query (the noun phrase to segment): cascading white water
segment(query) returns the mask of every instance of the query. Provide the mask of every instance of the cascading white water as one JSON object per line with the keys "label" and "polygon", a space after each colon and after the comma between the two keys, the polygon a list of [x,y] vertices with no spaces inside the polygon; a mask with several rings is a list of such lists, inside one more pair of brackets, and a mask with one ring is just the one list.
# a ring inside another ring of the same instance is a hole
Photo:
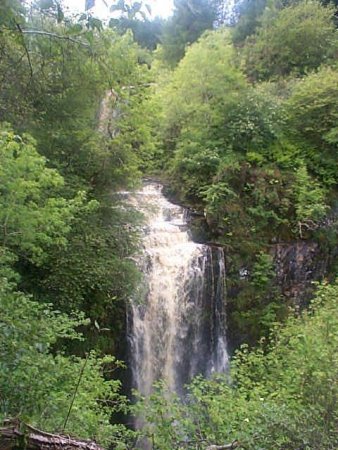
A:
{"label": "cascading white water", "polygon": [[136,208],[143,212],[146,222],[143,243],[144,250],[140,265],[144,273],[144,289],[140,289],[137,298],[132,301],[128,324],[128,335],[133,382],[134,387],[144,395],[149,395],[154,382],[159,379],[164,379],[171,390],[182,393],[184,385],[195,375],[200,374],[207,376],[214,372],[225,372],[228,360],[225,333],[224,287],[225,275],[224,257],[222,249],[194,243],[188,233],[184,209],[167,201],[163,195],[161,185],[149,183],[141,190],[132,195],[132,202]]}

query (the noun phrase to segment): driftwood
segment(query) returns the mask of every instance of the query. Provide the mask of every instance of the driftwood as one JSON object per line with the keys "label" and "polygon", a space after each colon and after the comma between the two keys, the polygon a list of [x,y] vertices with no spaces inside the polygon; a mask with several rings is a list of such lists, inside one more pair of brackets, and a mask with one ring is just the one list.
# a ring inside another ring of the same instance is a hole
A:
{"label": "driftwood", "polygon": [[236,449],[239,445],[239,443],[238,441],[234,441],[234,442],[230,444],[220,445],[211,445],[206,448],[206,450],[232,450]]}
{"label": "driftwood", "polygon": [[52,434],[41,431],[31,426],[27,425],[22,422],[17,420],[5,422],[4,427],[0,428],[0,450],[24,449],[27,450],[104,450],[93,441],[79,440],[68,436]]}

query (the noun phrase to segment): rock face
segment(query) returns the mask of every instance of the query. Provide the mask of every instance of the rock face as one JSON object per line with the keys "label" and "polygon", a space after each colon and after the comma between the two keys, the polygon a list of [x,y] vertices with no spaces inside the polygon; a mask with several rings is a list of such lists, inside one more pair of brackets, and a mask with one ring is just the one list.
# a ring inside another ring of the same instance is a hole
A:
{"label": "rock face", "polygon": [[[296,241],[283,242],[270,245],[270,253],[274,260],[276,273],[276,282],[285,298],[296,305],[303,306],[310,298],[314,287],[313,282],[320,281],[329,274],[333,260],[338,254],[333,254],[333,252],[320,248],[319,243],[312,240],[294,240]],[[202,214],[191,214],[188,216],[190,231],[195,242],[214,244],[218,237],[212,238],[213,234],[205,218]],[[249,278],[250,272],[245,270],[245,261],[243,261],[243,270],[246,274],[239,274],[240,278]],[[230,252],[224,248],[225,254]]]}
{"label": "rock face", "polygon": [[[283,242],[270,245],[270,253],[274,260],[276,273],[276,281],[286,299],[301,306],[310,299],[313,289],[313,282],[322,280],[330,271],[333,259],[337,256],[331,252],[321,249],[319,243],[312,240],[294,240],[296,241]],[[202,215],[189,215],[190,220],[189,224],[193,239],[197,242],[212,244],[212,234],[205,219]],[[240,274],[240,278],[245,278],[245,275]],[[243,267],[247,266],[243,261]],[[249,277],[249,271],[245,274]],[[225,253],[229,252],[224,248]]]}
{"label": "rock face", "polygon": [[277,282],[281,289],[282,294],[297,305],[302,306],[309,298],[313,290],[313,282],[322,280],[329,271],[330,256],[322,250],[320,248],[318,243],[311,241],[296,241],[294,242],[275,244],[270,251],[274,258],[276,270],[276,276]]}
{"label": "rock face", "polygon": [[118,117],[119,113],[118,109],[116,108],[116,104],[118,97],[117,93],[112,90],[107,92],[101,103],[98,115],[98,131],[109,137],[113,139],[118,133],[118,129],[116,127],[116,121]]}
{"label": "rock face", "polygon": [[[244,342],[254,346],[261,336],[267,336],[269,325],[264,321],[269,315],[269,311],[276,311],[276,321],[285,319],[289,306],[298,309],[303,309],[307,307],[313,295],[316,281],[321,281],[330,275],[334,255],[327,250],[322,249],[316,241],[299,241],[271,244],[268,251],[273,258],[273,267],[272,276],[266,286],[262,289],[252,284],[252,266],[247,265],[245,260],[238,258],[237,263],[226,280],[227,284],[227,318],[228,330],[227,339],[230,355]],[[232,256],[229,249],[227,257],[230,261]],[[242,263],[242,267],[237,265]]]}

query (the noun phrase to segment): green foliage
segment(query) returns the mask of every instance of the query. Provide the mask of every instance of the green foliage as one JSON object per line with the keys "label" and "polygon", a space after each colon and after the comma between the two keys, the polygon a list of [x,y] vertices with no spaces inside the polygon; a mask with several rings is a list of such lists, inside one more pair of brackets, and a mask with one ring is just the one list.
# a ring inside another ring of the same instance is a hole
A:
{"label": "green foliage", "polygon": [[[310,237],[325,224],[325,216],[329,213],[327,188],[314,175],[321,165],[315,168],[308,155],[315,153],[300,138],[293,126],[292,114],[299,115],[299,131],[307,135],[301,114],[307,112],[307,106],[298,108],[302,99],[295,103],[296,94],[305,83],[304,94],[311,98],[313,90],[305,81],[323,79],[322,86],[329,85],[333,91],[335,71],[326,69],[299,82],[262,83],[252,86],[247,83],[236,63],[235,53],[226,29],[204,35],[198,42],[191,46],[168,82],[157,90],[156,96],[162,107],[162,113],[159,117],[157,139],[160,150],[157,154],[165,163],[170,177],[170,189],[183,201],[204,211],[211,238],[227,246],[230,269],[228,273],[230,292],[235,292],[235,298],[228,298],[230,330],[235,342],[255,342],[263,335],[267,336],[274,321],[285,320],[287,304],[282,298],[273,273],[269,273],[267,284],[259,288],[252,274],[260,252],[265,252],[268,244],[300,237],[304,239]],[[319,163],[325,165],[326,177],[333,172],[334,163],[327,164],[327,159]],[[249,270],[251,277],[242,280],[239,274],[243,267]],[[334,106],[334,97],[328,100],[328,88],[323,104]],[[313,12],[317,5],[301,6]],[[327,81],[324,76],[328,71],[331,75]],[[314,120],[313,129],[317,129]],[[322,122],[329,120],[323,117]]]}
{"label": "green foliage", "polygon": [[0,176],[1,189],[0,204],[0,220],[2,232],[1,242],[3,246],[7,246],[18,254],[41,264],[46,256],[47,249],[52,246],[64,247],[66,243],[66,237],[75,213],[82,205],[84,200],[83,193],[79,193],[78,197],[67,201],[58,194],[64,182],[62,177],[55,170],[47,168],[45,159],[38,154],[35,148],[35,143],[28,135],[22,138],[9,129],[3,128],[0,135],[0,159],[1,163]]}
{"label": "green foliage", "polygon": [[236,201],[237,196],[235,192],[231,189],[227,183],[223,182],[218,182],[218,183],[210,186],[201,192],[205,201],[207,205],[206,210],[207,213],[214,215],[220,211],[222,204],[226,203],[229,201],[234,200]]}
{"label": "green foliage", "polygon": [[112,17],[109,22],[109,27],[117,30],[119,34],[123,34],[131,30],[134,39],[140,46],[154,51],[160,41],[160,37],[162,33],[165,22],[165,20],[158,16],[149,21],[149,15],[151,15],[151,6],[148,4],[141,1],[137,2],[126,2],[122,0],[111,6],[111,12],[116,12],[120,13],[119,17]]}
{"label": "green foliage", "polygon": [[292,94],[286,104],[289,117],[287,127],[292,130],[292,137],[297,144],[302,148],[308,164],[312,172],[318,175],[328,185],[334,184],[336,179],[336,172],[334,169],[336,158],[337,141],[336,137],[337,131],[336,127],[338,94],[337,87],[338,74],[335,70],[323,67],[318,73],[312,74],[297,83],[292,91]]}
{"label": "green foliage", "polygon": [[[86,359],[67,357],[61,353],[51,352],[59,339],[65,340],[84,339],[75,329],[88,323],[81,315],[70,317],[59,311],[52,311],[49,305],[41,305],[16,290],[13,284],[8,282],[1,270],[0,291],[0,309],[1,313],[0,326],[0,386],[1,392],[0,417],[18,417],[47,431],[57,432],[64,431],[86,438],[96,439],[104,445],[114,441],[119,435],[121,428],[110,425],[111,412],[126,409],[126,400],[118,393],[120,385],[119,381],[105,381],[104,376],[105,369],[112,368],[116,363],[113,358],[107,357],[100,359],[92,352]],[[80,382],[65,430],[64,425],[80,375]]]}
{"label": "green foliage", "polygon": [[217,131],[222,128],[227,116],[232,114],[233,109],[238,102],[240,89],[245,87],[245,82],[241,74],[231,64],[234,54],[230,45],[229,34],[225,31],[221,31],[205,34],[201,40],[189,49],[186,56],[176,71],[170,84],[159,93],[162,102],[164,111],[162,135],[161,137],[167,145],[166,154],[169,158],[176,147],[172,173],[175,178],[175,185],[182,186],[181,179],[190,181],[186,196],[198,197],[198,191],[203,188],[204,180],[210,181],[217,171],[221,155],[222,149],[225,145],[223,136],[219,136]]}
{"label": "green foliage", "polygon": [[[107,357],[100,358],[90,351],[93,346],[110,354],[116,351],[124,328],[125,303],[137,279],[137,271],[129,257],[134,252],[137,238],[132,226],[136,220],[111,193],[138,183],[140,173],[138,169],[140,156],[134,152],[143,135],[146,146],[147,130],[127,137],[128,130],[137,129],[136,118],[143,113],[140,104],[149,69],[140,63],[141,52],[129,34],[122,36],[111,30],[103,31],[101,21],[85,14],[73,19],[66,17],[58,2],[50,1],[33,5],[28,12],[14,3],[9,6],[1,3],[0,36],[0,121],[12,123],[1,128],[0,143],[0,180],[1,272],[7,280],[15,280],[19,287],[3,282],[0,294],[1,321],[1,416],[19,416],[29,422],[47,430],[58,432],[62,430],[81,371],[82,378],[65,432],[98,440],[104,445],[121,443],[124,427],[110,425],[111,413],[125,411],[125,400],[118,395],[120,382],[112,380],[111,370],[117,365],[113,358]],[[114,100],[105,114],[112,118],[108,127],[101,125],[100,103],[109,90]],[[99,330],[82,319],[89,316],[91,324],[99,323]],[[80,326],[85,336],[80,336],[74,329]],[[83,355],[88,352],[87,360],[69,354]]]}
{"label": "green foliage", "polygon": [[162,48],[162,59],[171,67],[175,67],[185,54],[186,48],[197,40],[205,30],[212,29],[217,16],[217,2],[210,0],[174,0],[174,11],[173,15],[164,26],[163,34],[161,38]]}
{"label": "green foliage", "polygon": [[[276,17],[271,20],[264,21],[264,15],[262,25],[252,37],[248,40],[244,49],[244,59],[245,71],[251,79],[257,81],[285,77],[289,75],[301,76],[313,70],[333,59],[337,48],[337,40],[335,27],[333,23],[334,8],[330,6],[324,7],[314,1],[305,1],[283,9],[277,13]],[[266,15],[271,14],[268,9]]]}
{"label": "green foliage", "polygon": [[93,326],[86,329],[86,342],[72,343],[70,348],[81,352],[94,346],[104,352],[115,354],[123,343],[125,324],[125,307],[139,279],[139,274],[131,257],[135,254],[138,236],[135,230],[135,225],[140,220],[138,216],[133,217],[129,212],[122,213],[120,204],[116,203],[114,209],[109,208],[86,212],[77,216],[68,237],[67,249],[58,249],[51,254],[48,262],[38,269],[32,266],[24,267],[25,280],[23,285],[38,298],[50,301],[60,310],[70,313],[75,310],[84,311],[94,325],[96,320],[105,331],[101,333]]}
{"label": "green foliage", "polygon": [[252,275],[251,277],[253,286],[257,289],[265,289],[268,284],[274,276],[273,260],[271,255],[261,252],[258,256],[256,262],[253,267]]}
{"label": "green foliage", "polygon": [[[237,290],[237,296],[228,300],[229,306],[231,313],[229,321],[232,337],[236,343],[256,343],[263,337],[268,337],[272,328],[276,323],[284,321],[287,316],[287,305],[280,292],[280,288],[276,283],[275,263],[271,254],[261,251],[252,257],[253,248],[248,253],[245,262],[241,261],[242,267],[239,268],[233,263],[232,273],[229,274],[229,284],[234,283]],[[239,279],[236,275],[236,271],[245,274],[240,276]]]}
{"label": "green foliage", "polygon": [[267,4],[266,0],[243,0],[235,3],[235,8],[234,6],[235,13],[238,17],[237,21],[236,26],[233,31],[233,40],[235,44],[242,43],[246,38],[254,33],[260,24],[260,18]]}
{"label": "green foliage", "polygon": [[133,34],[134,39],[141,47],[146,48],[150,50],[155,50],[157,46],[160,42],[160,38],[164,25],[164,19],[157,17],[155,19],[151,20],[128,19],[128,18],[121,17],[117,19],[110,19],[109,24],[110,28],[116,28],[118,32],[123,34],[129,30],[131,30]]}
{"label": "green foliage", "polygon": [[138,1],[136,2],[130,1],[120,0],[115,4],[110,7],[111,12],[117,11],[131,20],[137,18],[135,17],[140,16],[145,20],[146,16],[145,14],[145,10],[149,10],[147,11],[150,12],[150,6],[142,1]]}
{"label": "green foliage", "polygon": [[189,386],[189,393],[185,402],[181,402],[160,386],[149,400],[142,403],[139,407],[147,421],[143,432],[151,436],[156,448],[166,450],[179,447],[183,442],[186,449],[203,449],[212,444],[224,445],[238,440],[240,449],[249,448],[255,450],[286,449],[295,450],[301,447],[309,449],[334,449],[338,443],[336,437],[338,381],[337,376],[338,324],[336,316],[338,285],[320,287],[311,311],[298,318],[290,318],[285,327],[277,329],[271,344],[267,348],[264,344],[251,352],[246,345],[237,353],[233,361],[229,379],[220,377],[208,381],[198,378]]}
{"label": "green foliage", "polygon": [[[137,176],[137,160],[127,146],[121,149],[118,142],[113,142],[112,138],[124,124],[119,120],[121,116],[129,118],[129,112],[133,107],[131,96],[135,93],[128,90],[129,85],[137,89],[138,85],[146,82],[145,73],[147,69],[138,65],[139,51],[129,35],[120,36],[108,29],[98,41],[93,44],[96,58],[92,59],[89,54],[82,55],[85,60],[80,62],[76,48],[72,47],[66,63],[56,60],[54,55],[43,56],[44,68],[50,64],[59,66],[62,71],[60,79],[51,80],[51,86],[45,86],[46,91],[39,93],[40,102],[37,114],[39,118],[38,128],[33,129],[39,143],[39,150],[56,164],[62,174],[75,178],[74,182],[79,183],[84,179],[85,183],[101,190],[112,183],[115,187],[128,184],[128,181],[134,181]],[[104,137],[100,134],[93,132],[93,127],[97,125],[96,113],[99,108],[99,99],[106,95],[109,88],[115,92],[115,103],[110,106],[121,112],[120,116],[116,113],[109,132],[111,136]],[[50,91],[54,91],[60,82],[60,94],[55,97]],[[56,50],[61,56],[64,51],[62,47]],[[123,53],[124,59],[119,58]],[[114,47],[110,44],[114,40]],[[40,126],[42,121],[44,127]]]}
{"label": "green foliage", "polygon": [[[268,334],[277,321],[286,320],[286,305],[275,282],[274,263],[268,249],[272,243],[298,238],[325,239],[328,207],[336,202],[337,76],[334,63],[337,41],[331,5],[325,8],[314,2],[272,2],[261,16],[265,2],[252,2],[253,9],[243,16],[232,36],[228,30],[202,32],[213,27],[222,1],[177,1],[174,16],[167,23],[157,58],[176,70],[158,70],[158,59],[149,71],[151,56],[133,42],[133,38],[154,49],[161,27],[154,29],[140,18],[141,2],[117,2],[115,6],[125,14],[106,31],[99,20],[85,14],[75,19],[67,18],[58,1],[41,1],[27,13],[20,2],[0,3],[0,121],[12,123],[0,131],[0,310],[0,416],[18,416],[49,431],[61,431],[81,372],[81,382],[65,431],[123,448],[127,435],[123,427],[110,425],[111,413],[126,410],[125,400],[118,395],[119,382],[110,380],[116,360],[89,352],[93,345],[107,353],[115,352],[124,332],[125,305],[139,279],[132,258],[139,238],[134,226],[140,219],[111,194],[138,184],[142,173],[159,173],[171,179],[170,190],[185,202],[204,211],[212,238],[228,247],[228,285],[237,298],[229,298],[230,327],[251,343]],[[337,322],[334,310],[338,289],[336,285],[320,289],[317,300],[326,300],[301,318],[289,319],[285,329],[277,330],[269,345],[265,344],[253,351],[244,348],[236,355],[229,380],[194,381],[185,402],[169,394],[160,383],[142,413],[148,421],[145,430],[158,449],[197,448],[239,440],[243,449],[335,449],[335,434],[337,386],[336,372]],[[242,50],[235,48],[233,42],[244,45]]]}
{"label": "green foliage", "polygon": [[300,166],[296,173],[295,188],[295,203],[296,215],[301,235],[302,227],[315,228],[318,222],[325,217],[328,207],[325,203],[325,192],[318,182],[313,181],[308,174],[305,166]]}
{"label": "green foliage", "polygon": [[22,23],[24,16],[24,8],[19,0],[3,0],[0,5],[0,26],[10,26],[17,21],[18,23]]}
{"label": "green foliage", "polygon": [[[108,313],[115,309],[114,300],[125,298],[132,289],[133,281],[125,275],[136,273],[132,264],[119,260],[133,252],[133,240],[127,231],[122,242],[122,231],[103,226],[103,217],[97,225],[98,201],[85,202],[84,194],[68,201],[59,195],[64,186],[64,181],[57,171],[46,167],[46,160],[36,152],[34,141],[27,135],[21,137],[8,128],[3,128],[1,132],[0,148],[1,162],[1,216],[2,231],[1,254],[1,350],[0,361],[1,367],[2,417],[19,416],[47,430],[61,431],[82,366],[86,364],[81,389],[77,395],[68,426],[70,431],[80,436],[95,438],[107,443],[114,440],[113,427],[109,423],[113,404],[121,401],[118,393],[119,381],[104,382],[102,368],[115,361],[108,358],[100,360],[94,354],[85,362],[78,358],[67,357],[51,351],[60,346],[60,339],[70,341],[82,337],[74,331],[76,327],[87,323],[81,314],[73,319],[60,312],[53,312],[48,305],[41,305],[26,295],[15,290],[8,280],[15,279],[41,299],[43,295],[64,311],[85,310],[87,314],[104,324]],[[124,318],[123,305],[119,305],[120,310],[107,321],[112,328]],[[14,265],[21,271],[22,280],[13,270]],[[117,341],[118,337],[115,330],[109,337]],[[82,344],[67,343],[68,348]]]}
{"label": "green foliage", "polygon": [[[21,276],[20,287],[24,292],[33,293],[36,300],[51,302],[63,311],[86,310],[86,315],[112,331],[105,337],[86,330],[89,342],[78,343],[80,353],[96,344],[108,352],[115,351],[124,325],[124,302],[128,297],[137,278],[135,266],[129,258],[135,247],[136,235],[132,231],[133,216],[124,211],[121,203],[112,200],[111,192],[138,183],[141,154],[137,151],[141,144],[147,146],[148,129],[139,127],[142,111],[141,100],[148,80],[146,66],[139,63],[140,51],[129,34],[121,36],[114,30],[102,30],[101,22],[84,14],[76,20],[65,17],[60,21],[57,17],[57,2],[45,2],[34,6],[22,25],[21,31],[10,22],[0,35],[1,59],[0,116],[20,132],[20,137],[9,130],[1,154],[2,209],[1,224],[6,237],[4,242],[18,258],[11,264]],[[100,103],[109,90],[112,94],[104,112],[100,107]],[[24,130],[35,137],[35,141],[25,135]],[[109,124],[104,123],[104,117],[111,117]]]}

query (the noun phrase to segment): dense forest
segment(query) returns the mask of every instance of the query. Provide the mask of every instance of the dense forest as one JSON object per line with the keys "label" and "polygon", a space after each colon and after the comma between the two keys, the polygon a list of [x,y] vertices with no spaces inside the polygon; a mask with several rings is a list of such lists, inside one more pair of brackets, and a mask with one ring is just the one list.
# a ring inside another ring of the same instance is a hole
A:
{"label": "dense forest", "polygon": [[[43,430],[97,440],[104,448],[141,449],[140,438],[148,437],[153,450],[233,448],[256,450],[338,449],[338,295],[337,272],[338,221],[337,160],[338,129],[337,4],[322,0],[238,0],[231,6],[223,0],[175,0],[173,15],[167,19],[152,18],[145,2],[111,1],[112,17],[106,23],[87,12],[72,16],[58,0],[0,0],[0,419],[18,418]],[[184,398],[169,392],[163,380],[156,383],[152,396],[131,402],[123,389],[127,305],[142,277],[134,258],[139,251],[143,216],[125,205],[119,192],[138,188],[146,176],[163,182],[167,196],[197,214],[191,225],[195,240],[224,247],[227,267],[227,300],[229,344],[233,355],[228,373],[208,379],[193,379]],[[311,276],[290,286],[290,278],[312,255]],[[277,255],[296,246],[304,252],[296,261],[280,263]],[[131,416],[143,417],[143,427],[128,426]]]}

